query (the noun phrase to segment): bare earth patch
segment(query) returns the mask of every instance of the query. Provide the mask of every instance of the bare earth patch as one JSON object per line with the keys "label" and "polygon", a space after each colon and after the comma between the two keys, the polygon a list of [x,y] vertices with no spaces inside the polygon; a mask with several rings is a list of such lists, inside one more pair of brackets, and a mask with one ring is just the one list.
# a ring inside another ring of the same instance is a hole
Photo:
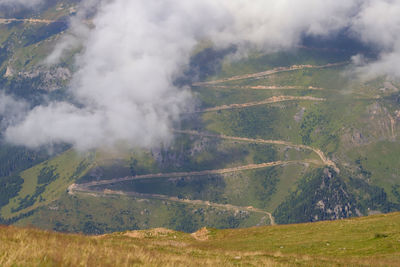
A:
{"label": "bare earth patch", "polygon": [[205,227],[202,228],[194,233],[193,233],[190,235],[196,239],[196,240],[201,241],[205,241],[209,239],[209,234],[210,234],[209,230]]}
{"label": "bare earth patch", "polygon": [[124,235],[133,238],[138,238],[140,239],[154,237],[165,237],[171,234],[175,231],[164,228],[154,228],[156,229],[148,230],[142,230],[126,232]]}

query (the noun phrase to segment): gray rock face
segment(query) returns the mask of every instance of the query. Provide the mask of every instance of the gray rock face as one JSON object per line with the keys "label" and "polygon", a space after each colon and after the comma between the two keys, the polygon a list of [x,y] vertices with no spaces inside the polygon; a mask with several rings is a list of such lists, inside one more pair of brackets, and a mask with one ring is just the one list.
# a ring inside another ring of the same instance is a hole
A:
{"label": "gray rock face", "polygon": [[346,218],[356,216],[360,213],[356,208],[356,202],[352,195],[348,193],[346,185],[337,175],[332,169],[326,168],[315,173],[307,179],[307,184],[302,184],[296,192],[293,192],[289,198],[275,210],[274,215],[279,223],[310,222],[324,220],[333,220]]}
{"label": "gray rock face", "polygon": [[353,208],[352,201],[344,185],[333,181],[335,178],[330,170],[326,169],[324,171],[324,175],[321,180],[320,189],[315,191],[315,198],[314,202],[316,202],[315,207],[314,216],[310,216],[312,217],[324,219],[330,219],[332,220],[346,218],[350,217],[356,214],[355,206]]}
{"label": "gray rock face", "polygon": [[56,67],[51,69],[40,67],[30,71],[20,72],[16,73],[12,68],[13,67],[8,66],[6,71],[4,75],[5,78],[20,80],[37,80],[35,89],[40,90],[48,91],[50,92],[59,89],[67,84],[70,79],[71,79],[72,75],[71,71],[67,68],[63,67]]}
{"label": "gray rock face", "polygon": [[300,123],[302,120],[306,109],[303,107],[295,114],[294,119],[297,123]]}

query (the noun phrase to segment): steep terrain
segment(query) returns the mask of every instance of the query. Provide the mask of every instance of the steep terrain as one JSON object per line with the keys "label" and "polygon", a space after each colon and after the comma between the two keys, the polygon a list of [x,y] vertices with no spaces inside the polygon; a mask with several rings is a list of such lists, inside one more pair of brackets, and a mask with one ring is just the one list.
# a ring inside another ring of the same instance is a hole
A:
{"label": "steep terrain", "polygon": [[[232,228],[338,219],[400,210],[400,172],[398,162],[400,151],[400,83],[387,76],[368,81],[362,81],[352,76],[350,59],[354,51],[324,49],[320,47],[300,47],[294,50],[265,54],[253,51],[245,58],[234,60],[228,56],[235,48],[219,51],[207,46],[195,52],[186,75],[175,82],[190,87],[197,104],[192,111],[181,115],[181,125],[175,125],[173,142],[148,149],[128,149],[122,144],[112,151],[103,149],[81,153],[74,151],[67,145],[57,145],[50,155],[48,149],[34,150],[2,144],[0,148],[0,221],[7,224],[28,225],[61,231],[100,234],[117,231],[163,227],[192,233],[203,226],[219,228]],[[0,21],[0,82],[1,90],[16,97],[24,98],[33,106],[54,99],[67,99],[66,89],[74,71],[73,54],[57,66],[48,67],[43,61],[68,28],[67,17],[74,14],[74,4],[67,1],[57,1],[37,14],[23,13],[13,17],[7,12]]]}

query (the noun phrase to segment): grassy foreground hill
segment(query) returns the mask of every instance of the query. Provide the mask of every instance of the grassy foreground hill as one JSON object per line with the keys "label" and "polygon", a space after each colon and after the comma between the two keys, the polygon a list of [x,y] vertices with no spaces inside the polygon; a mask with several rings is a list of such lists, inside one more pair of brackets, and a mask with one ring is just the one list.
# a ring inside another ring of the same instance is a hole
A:
{"label": "grassy foreground hill", "polygon": [[352,219],[292,225],[283,225],[231,230],[202,229],[195,233],[189,234],[160,228],[151,230],[134,231],[97,236],[74,235],[11,227],[0,227],[0,266],[50,266],[57,265],[80,266],[126,266],[138,265],[161,266],[193,266],[197,265],[216,266],[246,265],[269,266],[400,266],[400,212]]}

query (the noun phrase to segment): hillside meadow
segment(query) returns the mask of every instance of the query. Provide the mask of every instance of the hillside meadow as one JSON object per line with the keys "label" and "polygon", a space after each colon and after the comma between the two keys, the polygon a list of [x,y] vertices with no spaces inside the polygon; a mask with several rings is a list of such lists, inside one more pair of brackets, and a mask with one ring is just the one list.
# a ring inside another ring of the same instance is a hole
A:
{"label": "hillside meadow", "polygon": [[149,230],[123,232],[97,236],[58,233],[26,228],[18,228],[11,226],[0,227],[0,266],[133,266],[137,265],[156,266],[294,266],[400,266],[400,213],[387,214],[343,220],[291,225],[280,225],[231,230],[201,229],[195,233],[189,234],[161,228]]}

